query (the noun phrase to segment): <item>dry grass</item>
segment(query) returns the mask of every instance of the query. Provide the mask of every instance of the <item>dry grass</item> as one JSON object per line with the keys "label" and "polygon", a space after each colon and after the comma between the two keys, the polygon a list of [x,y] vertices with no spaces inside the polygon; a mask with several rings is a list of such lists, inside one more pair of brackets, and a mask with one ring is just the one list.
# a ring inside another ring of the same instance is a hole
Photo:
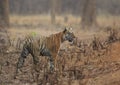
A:
{"label": "dry grass", "polygon": [[[11,15],[11,24],[16,24],[14,23],[18,24],[22,25],[22,24],[37,25],[41,24],[42,26],[42,24],[45,25],[51,25],[51,19],[50,15],[25,15],[27,16],[21,15],[22,16],[16,15]],[[57,16],[56,19],[56,24],[68,25],[72,25],[71,26],[75,24],[79,24],[80,20],[80,17],[77,17],[70,15],[67,16],[68,18],[68,22],[66,23],[64,23],[64,18],[65,16]]]}
{"label": "dry grass", "polygon": [[[13,33],[11,34],[15,34],[17,31],[17,34],[21,33],[23,34],[31,32],[35,32],[42,35],[48,35],[52,33],[58,32],[59,31],[65,27],[65,26],[72,27],[77,35],[79,34],[83,35],[81,34],[85,35],[84,34],[89,36],[90,35],[96,34],[96,30],[95,33],[92,29],[92,31],[86,31],[86,32],[80,29],[83,29],[80,26],[81,17],[77,16],[69,15],[67,15],[68,19],[68,22],[65,23],[64,20],[65,15],[59,16],[56,17],[56,24],[54,25],[51,24],[51,20],[49,19],[51,19],[50,15],[11,15],[10,17],[11,29],[9,31]],[[120,27],[120,23],[119,25],[120,20],[120,16],[106,16],[100,15],[102,16],[98,16],[97,18],[98,24],[102,27],[99,29],[104,29],[104,27],[108,26],[112,26],[112,28],[115,24],[116,27]],[[45,33],[44,31],[45,29]],[[97,34],[99,34],[98,32]],[[20,29],[22,30],[19,30]]]}
{"label": "dry grass", "polygon": [[[26,24],[33,25],[37,25],[41,24],[42,26],[42,24],[45,25],[51,25],[51,19],[50,15],[11,15],[10,20],[11,24],[17,24],[21,25]],[[80,24],[81,18],[80,16],[67,15],[68,19],[68,22],[66,23],[64,23],[64,19],[65,15],[60,15],[62,16],[56,16],[56,24],[67,25],[68,26],[72,26],[76,25],[76,26]],[[106,16],[108,15],[104,16],[106,15],[100,15],[102,16],[97,16],[97,20],[100,25],[102,26],[111,25],[109,26],[113,25],[114,22],[116,25],[119,25],[120,20],[120,16]]]}
{"label": "dry grass", "polygon": [[117,25],[115,26],[120,27],[120,23],[119,25],[120,20],[120,16],[99,16],[97,19],[98,23],[102,26],[112,26]]}

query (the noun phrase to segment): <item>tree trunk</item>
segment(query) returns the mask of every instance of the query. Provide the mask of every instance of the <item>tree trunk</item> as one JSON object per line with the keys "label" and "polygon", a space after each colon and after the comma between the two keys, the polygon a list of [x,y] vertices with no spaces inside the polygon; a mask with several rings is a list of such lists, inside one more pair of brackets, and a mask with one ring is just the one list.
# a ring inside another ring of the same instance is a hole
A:
{"label": "tree trunk", "polygon": [[96,25],[96,0],[84,0],[83,11],[82,15],[81,24],[83,29],[86,28],[91,27]]}
{"label": "tree trunk", "polygon": [[51,23],[54,24],[55,24],[56,20],[56,11],[55,13],[56,9],[56,0],[51,0]]}
{"label": "tree trunk", "polygon": [[55,9],[57,14],[60,15],[61,13],[61,9],[62,1],[60,0],[56,0],[56,3],[58,3],[55,8],[57,9]]}
{"label": "tree trunk", "polygon": [[0,27],[9,27],[9,4],[8,0],[0,0]]}
{"label": "tree trunk", "polygon": [[9,38],[7,37],[9,37],[7,33],[7,29],[5,28],[9,27],[9,4],[8,0],[0,0],[0,52],[4,52],[7,48],[7,47],[9,44],[8,45],[9,41]]}

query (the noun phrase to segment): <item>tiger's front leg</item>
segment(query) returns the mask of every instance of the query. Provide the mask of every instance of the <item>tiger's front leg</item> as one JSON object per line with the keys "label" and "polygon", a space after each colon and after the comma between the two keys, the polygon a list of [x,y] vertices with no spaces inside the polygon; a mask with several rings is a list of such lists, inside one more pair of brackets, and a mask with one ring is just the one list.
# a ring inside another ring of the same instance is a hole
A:
{"label": "tiger's front leg", "polygon": [[55,64],[53,59],[51,55],[50,57],[50,71],[53,72],[54,70],[54,64]]}
{"label": "tiger's front leg", "polygon": [[52,57],[54,64],[54,69],[56,72],[57,68],[57,56],[56,58],[57,54],[56,53],[52,53]]}
{"label": "tiger's front leg", "polygon": [[48,49],[44,49],[40,54],[43,56],[47,56],[49,59],[49,63],[50,67],[49,67],[51,72],[54,71],[54,61],[53,56],[52,56],[50,51]]}

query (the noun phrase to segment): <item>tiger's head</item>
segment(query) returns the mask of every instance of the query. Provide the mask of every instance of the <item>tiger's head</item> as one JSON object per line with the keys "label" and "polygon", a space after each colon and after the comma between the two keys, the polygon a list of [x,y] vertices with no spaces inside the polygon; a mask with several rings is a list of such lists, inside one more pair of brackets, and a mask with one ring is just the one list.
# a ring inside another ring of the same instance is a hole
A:
{"label": "tiger's head", "polygon": [[63,32],[64,36],[63,34],[63,40],[66,41],[73,42],[73,41],[75,38],[75,36],[73,32],[71,32],[72,30],[72,28],[65,28]]}

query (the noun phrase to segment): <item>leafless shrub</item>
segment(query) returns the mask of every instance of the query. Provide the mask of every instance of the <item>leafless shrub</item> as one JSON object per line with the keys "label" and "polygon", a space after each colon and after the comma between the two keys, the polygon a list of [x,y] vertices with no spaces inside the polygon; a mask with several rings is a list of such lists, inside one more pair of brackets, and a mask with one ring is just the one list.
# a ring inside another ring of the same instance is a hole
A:
{"label": "leafless shrub", "polygon": [[110,43],[114,42],[118,40],[117,36],[118,32],[114,29],[111,29],[110,32],[110,36],[109,34],[108,40]]}
{"label": "leafless shrub", "polygon": [[108,38],[108,42],[111,43],[119,40],[119,28],[115,27],[117,26],[111,27],[110,26],[106,28],[108,30],[106,30],[109,34]]}
{"label": "leafless shrub", "polygon": [[102,44],[99,39],[98,37],[94,36],[94,38],[91,44],[93,50],[97,50],[97,51],[101,49],[102,48]]}
{"label": "leafless shrub", "polygon": [[77,37],[76,37],[73,42],[73,46],[74,45],[78,47],[81,47],[82,40],[81,40]]}

